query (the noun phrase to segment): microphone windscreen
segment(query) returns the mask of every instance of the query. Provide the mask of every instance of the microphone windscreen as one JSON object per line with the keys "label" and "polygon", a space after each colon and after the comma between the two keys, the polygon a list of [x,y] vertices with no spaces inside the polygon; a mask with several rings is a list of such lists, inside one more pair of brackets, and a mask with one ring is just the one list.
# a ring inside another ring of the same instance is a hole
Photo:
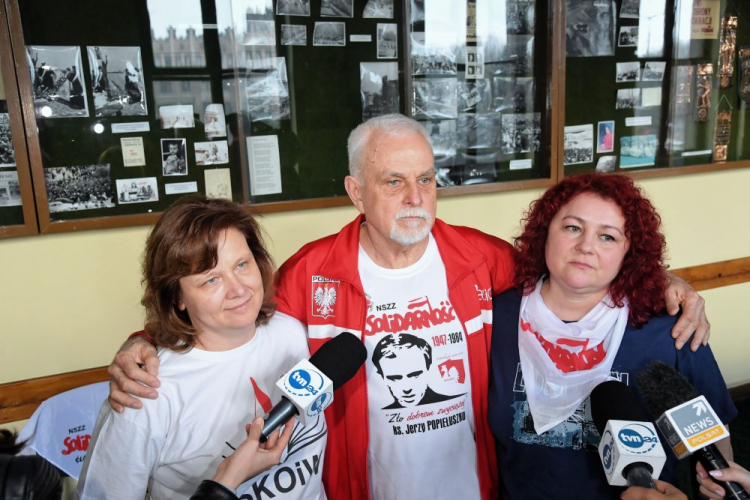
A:
{"label": "microphone windscreen", "polygon": [[311,357],[309,361],[326,375],[332,382],[335,390],[353,377],[358,370],[364,363],[367,357],[367,351],[361,340],[351,332],[342,332],[321,346]]}
{"label": "microphone windscreen", "polygon": [[597,385],[592,392],[590,398],[592,418],[599,433],[603,434],[608,421],[615,420],[645,422],[650,420],[641,406],[640,402],[630,388],[622,382],[611,380]]}
{"label": "microphone windscreen", "polygon": [[636,376],[636,380],[643,396],[647,411],[656,419],[667,411],[699,396],[690,383],[678,372],[673,368],[662,363],[656,362],[651,364],[648,368]]}

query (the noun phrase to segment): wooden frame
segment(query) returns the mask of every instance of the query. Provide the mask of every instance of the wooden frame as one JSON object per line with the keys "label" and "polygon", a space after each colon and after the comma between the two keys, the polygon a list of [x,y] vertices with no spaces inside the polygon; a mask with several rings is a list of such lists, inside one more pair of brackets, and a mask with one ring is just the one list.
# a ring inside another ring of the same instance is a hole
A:
{"label": "wooden frame", "polygon": [[9,114],[16,119],[11,121],[11,131],[14,148],[16,167],[21,194],[24,223],[20,225],[0,226],[0,238],[38,234],[38,230],[29,160],[27,153],[27,137],[24,133],[24,123],[16,78],[16,66],[11,49],[11,43],[9,33],[10,25],[5,3],[0,8],[0,62]]}

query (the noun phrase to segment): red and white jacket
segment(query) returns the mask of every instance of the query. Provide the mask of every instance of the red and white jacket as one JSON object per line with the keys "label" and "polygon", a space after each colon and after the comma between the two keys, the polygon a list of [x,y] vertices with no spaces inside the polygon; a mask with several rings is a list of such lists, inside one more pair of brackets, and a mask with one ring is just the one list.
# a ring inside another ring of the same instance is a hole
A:
{"label": "red and white jacket", "polygon": [[[487,421],[489,363],[492,323],[492,296],[511,287],[513,276],[512,247],[504,241],[471,228],[452,226],[437,219],[432,231],[445,267],[450,299],[456,313],[465,328],[472,385],[472,396],[479,482],[483,499],[497,498],[498,483],[494,440]],[[307,244],[283,264],[279,271],[277,294],[278,310],[297,319],[307,325],[311,352],[315,352],[323,343],[342,332],[349,331],[363,338],[367,309],[367,303],[358,272],[359,233],[364,217],[360,216],[338,233]],[[363,366],[353,379],[339,389],[332,405],[325,411],[329,433],[323,476],[328,499],[335,500],[369,499],[367,455],[369,441],[366,372]],[[325,308],[315,302],[314,293],[318,288],[335,289],[335,300],[330,300],[334,293],[328,292]]]}

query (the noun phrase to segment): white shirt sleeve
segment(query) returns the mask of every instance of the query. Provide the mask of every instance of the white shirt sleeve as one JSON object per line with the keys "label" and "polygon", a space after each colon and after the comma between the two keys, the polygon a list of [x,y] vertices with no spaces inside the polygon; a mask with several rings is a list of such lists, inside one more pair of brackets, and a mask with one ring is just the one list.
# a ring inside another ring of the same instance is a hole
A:
{"label": "white shirt sleeve", "polygon": [[[144,500],[147,491],[149,480],[153,472],[164,444],[162,440],[156,438],[145,428],[117,413],[106,401],[100,411],[78,485],[78,494],[81,499],[101,499]],[[131,411],[147,411],[144,409]]]}

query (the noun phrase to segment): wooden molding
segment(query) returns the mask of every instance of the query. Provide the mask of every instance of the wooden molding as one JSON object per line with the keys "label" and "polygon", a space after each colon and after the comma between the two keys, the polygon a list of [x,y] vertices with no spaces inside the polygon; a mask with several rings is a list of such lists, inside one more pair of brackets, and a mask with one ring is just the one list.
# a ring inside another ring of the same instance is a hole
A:
{"label": "wooden molding", "polygon": [[[43,400],[60,393],[84,385],[107,380],[108,377],[106,367],[97,368],[8,383],[0,385],[0,424],[28,419]],[[736,259],[674,270],[673,272],[687,281],[698,291],[737,284],[750,281],[750,257]],[[730,389],[730,393],[736,401],[750,396],[750,383]]]}
{"label": "wooden molding", "polygon": [[674,274],[681,277],[687,281],[698,291],[733,285],[750,281],[750,257],[736,259],[673,270]]}
{"label": "wooden molding", "polygon": [[91,369],[14,382],[0,385],[0,424],[28,419],[40,404],[45,400],[55,395],[77,387],[108,380],[107,367],[100,367]]}

